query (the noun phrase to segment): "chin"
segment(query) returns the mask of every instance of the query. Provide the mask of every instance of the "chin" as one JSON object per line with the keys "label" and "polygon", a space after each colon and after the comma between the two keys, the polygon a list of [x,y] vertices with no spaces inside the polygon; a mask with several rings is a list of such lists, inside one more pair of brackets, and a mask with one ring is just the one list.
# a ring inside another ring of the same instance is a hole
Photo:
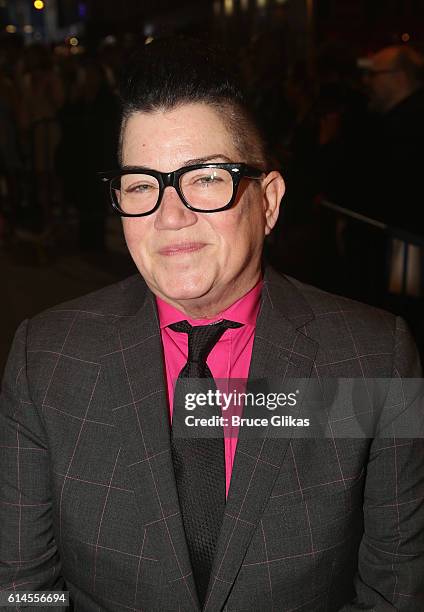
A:
{"label": "chin", "polygon": [[160,278],[156,284],[158,290],[163,295],[164,299],[175,300],[175,301],[197,299],[202,297],[210,291],[213,285],[212,279],[208,279],[198,274],[192,274],[170,275],[165,278]]}

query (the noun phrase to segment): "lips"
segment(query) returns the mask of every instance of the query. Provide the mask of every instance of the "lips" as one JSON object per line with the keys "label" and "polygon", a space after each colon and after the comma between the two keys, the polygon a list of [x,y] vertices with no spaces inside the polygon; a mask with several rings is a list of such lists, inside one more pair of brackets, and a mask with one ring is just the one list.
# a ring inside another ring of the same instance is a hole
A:
{"label": "lips", "polygon": [[205,243],[195,242],[186,242],[184,243],[177,243],[165,246],[159,250],[159,254],[166,256],[171,256],[185,254],[199,251],[207,245]]}

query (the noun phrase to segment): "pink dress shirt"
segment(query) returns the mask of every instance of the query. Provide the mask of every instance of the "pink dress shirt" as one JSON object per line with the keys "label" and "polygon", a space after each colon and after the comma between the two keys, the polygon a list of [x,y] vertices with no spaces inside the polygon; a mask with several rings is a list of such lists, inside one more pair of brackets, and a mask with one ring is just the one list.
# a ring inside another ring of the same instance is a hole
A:
{"label": "pink dress shirt", "polygon": [[[172,424],[173,402],[173,386],[181,370],[187,362],[188,344],[187,334],[173,331],[167,327],[171,324],[186,319],[192,326],[209,324],[222,319],[226,319],[242,323],[242,327],[234,329],[228,329],[214,347],[206,360],[214,379],[247,379],[251,360],[256,322],[260,304],[260,297],[263,283],[261,279],[250,291],[224,311],[212,319],[191,319],[175,308],[156,296],[163,347],[170,414],[170,420]],[[239,432],[233,430],[224,432],[225,458],[226,474],[226,496],[228,494]]]}

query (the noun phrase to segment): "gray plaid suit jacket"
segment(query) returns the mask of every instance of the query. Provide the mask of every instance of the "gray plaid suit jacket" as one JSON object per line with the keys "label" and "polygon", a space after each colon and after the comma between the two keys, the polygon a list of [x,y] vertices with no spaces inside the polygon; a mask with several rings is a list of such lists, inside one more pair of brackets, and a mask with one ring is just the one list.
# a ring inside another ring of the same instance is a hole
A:
{"label": "gray plaid suit jacket", "polygon": [[[41,314],[19,327],[6,369],[0,406],[1,511],[0,588],[8,590],[69,589],[75,611],[199,611],[170,456],[170,436],[161,342],[154,298],[139,275]],[[249,440],[240,432],[229,496],[204,610],[208,612],[271,611],[424,610],[424,454],[422,439],[285,439]],[[250,370],[250,377],[411,377],[421,375],[414,345],[402,321],[387,313],[317,290],[267,269]]]}

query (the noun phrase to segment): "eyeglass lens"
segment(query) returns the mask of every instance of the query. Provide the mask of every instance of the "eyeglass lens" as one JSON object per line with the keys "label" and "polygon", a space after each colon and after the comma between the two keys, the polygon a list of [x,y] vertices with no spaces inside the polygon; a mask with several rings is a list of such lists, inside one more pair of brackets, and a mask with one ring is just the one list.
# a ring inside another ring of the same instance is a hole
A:
{"label": "eyeglass lens", "polygon": [[[201,168],[188,171],[180,177],[179,187],[187,203],[195,208],[203,210],[213,210],[227,205],[231,200],[233,193],[233,179],[231,174],[228,170],[219,168]],[[146,213],[153,209],[158,201],[160,188],[158,180],[149,174],[125,174],[113,180],[111,184],[112,192],[115,202],[124,213],[131,214]]]}

